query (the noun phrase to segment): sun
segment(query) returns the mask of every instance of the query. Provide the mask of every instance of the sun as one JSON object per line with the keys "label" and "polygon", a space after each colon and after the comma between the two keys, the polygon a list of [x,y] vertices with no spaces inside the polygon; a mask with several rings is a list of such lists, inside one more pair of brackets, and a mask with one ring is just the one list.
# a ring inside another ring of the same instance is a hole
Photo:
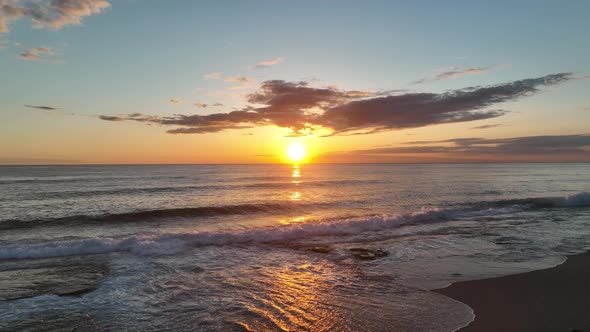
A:
{"label": "sun", "polygon": [[293,162],[299,162],[305,158],[306,153],[306,149],[304,145],[300,143],[293,143],[288,146],[286,151],[287,153],[288,158]]}

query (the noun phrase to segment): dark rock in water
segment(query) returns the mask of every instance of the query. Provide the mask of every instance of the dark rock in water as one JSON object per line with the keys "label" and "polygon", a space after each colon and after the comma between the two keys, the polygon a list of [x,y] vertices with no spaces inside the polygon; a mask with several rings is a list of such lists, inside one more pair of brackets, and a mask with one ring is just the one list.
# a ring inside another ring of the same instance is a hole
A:
{"label": "dark rock in water", "polygon": [[201,273],[205,271],[205,269],[201,267],[197,266],[195,266],[192,270],[191,268],[191,272],[197,273]]}
{"label": "dark rock in water", "polygon": [[100,280],[111,271],[106,258],[96,257],[67,257],[63,258],[53,258],[34,260],[11,261],[1,265],[0,270],[0,301],[8,301],[23,298],[32,297],[44,294],[53,294],[61,296],[75,296],[88,293],[96,289]]}
{"label": "dark rock in water", "polygon": [[452,273],[451,276],[456,277],[462,276],[462,274],[460,273]]}
{"label": "dark rock in water", "polygon": [[349,249],[349,250],[352,254],[355,257],[359,259],[366,260],[371,260],[389,255],[389,252],[379,249],[354,248]]}
{"label": "dark rock in water", "polygon": [[313,247],[308,250],[318,253],[329,253],[333,250],[331,248],[327,247],[323,247],[317,246],[319,247]]}

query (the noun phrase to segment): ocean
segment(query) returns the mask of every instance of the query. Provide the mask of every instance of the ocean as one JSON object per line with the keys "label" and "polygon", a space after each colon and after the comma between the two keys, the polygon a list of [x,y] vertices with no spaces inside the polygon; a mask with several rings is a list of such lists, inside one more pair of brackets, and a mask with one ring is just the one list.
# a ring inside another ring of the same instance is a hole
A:
{"label": "ocean", "polygon": [[0,331],[453,331],[468,324],[475,317],[470,306],[431,291],[456,281],[479,279],[546,268],[561,263],[566,255],[590,250],[590,164],[321,164],[283,165],[150,165],[106,166],[0,166]]}

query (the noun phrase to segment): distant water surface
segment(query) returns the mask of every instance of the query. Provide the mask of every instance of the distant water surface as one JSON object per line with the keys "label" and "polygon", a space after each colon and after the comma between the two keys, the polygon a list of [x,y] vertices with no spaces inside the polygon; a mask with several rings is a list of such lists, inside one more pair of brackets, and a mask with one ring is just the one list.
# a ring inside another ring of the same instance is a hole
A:
{"label": "distant water surface", "polygon": [[298,165],[16,166],[0,166],[0,330],[155,331],[263,330],[364,331],[453,331],[474,319],[470,307],[429,290],[455,281],[489,277],[549,267],[563,261],[563,255],[581,252],[590,248],[590,164],[447,164],[435,165],[353,164],[347,165],[309,164]]}

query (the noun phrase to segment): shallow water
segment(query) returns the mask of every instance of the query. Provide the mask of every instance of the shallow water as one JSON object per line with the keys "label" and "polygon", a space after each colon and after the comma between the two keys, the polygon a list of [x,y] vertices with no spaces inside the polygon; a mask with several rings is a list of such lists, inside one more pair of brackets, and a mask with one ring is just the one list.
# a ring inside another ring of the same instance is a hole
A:
{"label": "shallow water", "polygon": [[0,166],[0,329],[5,330],[160,330],[246,330],[453,331],[474,319],[470,307],[428,290],[456,281],[503,275],[548,267],[562,262],[564,255],[590,250],[590,164],[515,164],[375,165],[300,165],[54,166]]}

